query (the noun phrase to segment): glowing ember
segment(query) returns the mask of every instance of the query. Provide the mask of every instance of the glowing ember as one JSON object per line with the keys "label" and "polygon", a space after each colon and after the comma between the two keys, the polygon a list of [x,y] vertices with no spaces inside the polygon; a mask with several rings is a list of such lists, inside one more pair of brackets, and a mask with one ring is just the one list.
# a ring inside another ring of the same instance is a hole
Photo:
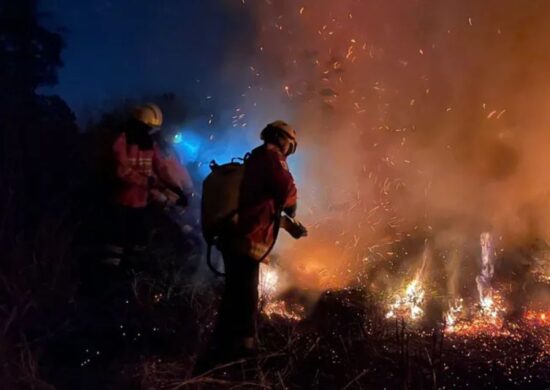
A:
{"label": "glowing ember", "polygon": [[277,317],[275,316],[281,317],[288,320],[299,321],[303,318],[304,312],[304,307],[299,305],[291,305],[291,308],[284,300],[279,300],[266,303],[262,311],[268,318]]}
{"label": "glowing ember", "polygon": [[424,302],[424,298],[425,292],[418,279],[414,279],[411,283],[408,284],[403,294],[395,297],[394,303],[390,304],[390,310],[386,313],[386,318],[394,318],[398,317],[409,318],[413,320],[419,319],[423,314],[422,306]]}
{"label": "glowing ember", "polygon": [[472,317],[465,319],[460,318],[461,311],[456,312],[451,316],[454,322],[449,322],[449,316],[452,310],[447,315],[447,322],[445,332],[468,336],[473,336],[481,334],[486,334],[496,336],[507,336],[511,335],[510,331],[503,328],[504,321],[503,318],[506,311],[502,297],[495,293],[493,296],[485,299],[479,304],[478,309]]}
{"label": "glowing ember", "polygon": [[523,318],[526,323],[533,326],[550,326],[550,312],[546,311],[527,310],[524,314]]}
{"label": "glowing ember", "polygon": [[494,275],[494,251],[491,234],[487,232],[480,234],[481,256],[481,261],[482,265],[481,272],[476,278],[476,282],[479,295],[479,304],[478,309],[472,318],[457,323],[458,316],[462,310],[462,300],[458,306],[456,303],[450,309],[446,316],[446,331],[456,333],[470,335],[478,333],[486,333],[503,335],[508,332],[502,330],[503,320],[503,315],[505,308],[502,298],[498,294],[494,294],[491,282]]}

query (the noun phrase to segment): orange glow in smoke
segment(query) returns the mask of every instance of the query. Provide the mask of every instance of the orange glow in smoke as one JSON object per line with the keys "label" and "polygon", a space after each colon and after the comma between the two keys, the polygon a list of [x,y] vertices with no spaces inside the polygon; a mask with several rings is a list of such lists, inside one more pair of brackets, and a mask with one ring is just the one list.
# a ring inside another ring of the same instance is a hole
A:
{"label": "orange glow in smoke", "polygon": [[322,243],[309,237],[298,244],[291,249],[282,253],[282,258],[284,262],[284,268],[288,271],[293,284],[305,290],[320,291],[343,288],[347,286],[354,274],[346,266],[346,262],[341,249],[336,245],[331,245],[331,243]]}

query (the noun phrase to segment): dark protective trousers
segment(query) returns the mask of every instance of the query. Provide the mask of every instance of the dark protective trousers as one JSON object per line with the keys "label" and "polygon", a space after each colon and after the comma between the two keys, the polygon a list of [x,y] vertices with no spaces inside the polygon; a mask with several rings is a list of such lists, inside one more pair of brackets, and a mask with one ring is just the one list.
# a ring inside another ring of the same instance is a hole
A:
{"label": "dark protective trousers", "polygon": [[126,251],[134,249],[137,246],[146,246],[148,242],[149,228],[148,223],[149,209],[145,207],[139,208],[135,208],[118,205],[112,206],[112,219],[108,228],[109,232],[109,244],[117,246],[122,248]]}
{"label": "dark protective trousers", "polygon": [[226,274],[225,287],[221,305],[218,314],[218,319],[214,337],[218,347],[225,350],[234,348],[240,345],[245,338],[251,337],[256,338],[257,334],[256,323],[258,313],[259,297],[258,289],[259,277],[259,262],[246,256],[233,255],[227,252],[223,253]]}

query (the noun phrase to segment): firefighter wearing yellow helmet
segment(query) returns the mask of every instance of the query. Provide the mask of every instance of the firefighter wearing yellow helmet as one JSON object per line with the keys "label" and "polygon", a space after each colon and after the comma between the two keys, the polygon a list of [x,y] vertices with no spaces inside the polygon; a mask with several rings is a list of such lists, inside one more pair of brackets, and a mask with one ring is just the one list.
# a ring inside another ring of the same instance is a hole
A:
{"label": "firefighter wearing yellow helmet", "polygon": [[132,114],[133,119],[147,126],[152,130],[159,130],[163,123],[163,116],[162,112],[158,106],[149,102],[148,104],[141,105],[134,108]]}
{"label": "firefighter wearing yellow helmet", "polygon": [[[149,230],[147,225],[148,207],[151,202],[175,203],[185,206],[187,201],[186,197],[179,189],[179,185],[170,174],[169,164],[151,135],[162,127],[163,115],[159,107],[151,102],[135,107],[132,111],[129,119],[112,146],[116,185],[112,198],[113,204],[109,238],[108,253],[104,263],[111,265],[118,265],[125,262],[129,255],[143,253],[146,249],[149,236]],[[170,198],[166,195],[165,188],[174,189],[175,195]]]}

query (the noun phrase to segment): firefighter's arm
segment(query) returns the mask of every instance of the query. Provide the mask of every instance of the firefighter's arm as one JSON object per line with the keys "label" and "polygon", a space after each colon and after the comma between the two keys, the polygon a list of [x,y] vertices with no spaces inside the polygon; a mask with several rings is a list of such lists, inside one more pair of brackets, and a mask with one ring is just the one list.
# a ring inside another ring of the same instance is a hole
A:
{"label": "firefighter's arm", "polygon": [[128,161],[126,138],[125,134],[121,134],[114,143],[113,149],[116,165],[116,175],[124,183],[147,187],[149,184],[149,178],[133,169]]}
{"label": "firefighter's arm", "polygon": [[180,187],[174,178],[170,175],[167,160],[162,154],[157,144],[154,145],[153,164],[153,170],[156,176],[165,184],[170,187]]}
{"label": "firefighter's arm", "polygon": [[[177,179],[171,172],[167,157],[163,157],[162,153],[156,144],[154,145],[153,164],[153,169],[156,176],[160,179],[162,183],[157,183],[159,188],[165,187],[163,192],[168,198],[170,202],[183,207],[187,206],[188,202],[187,195],[183,192],[181,183]],[[180,199],[173,200],[175,195]]]}
{"label": "firefighter's arm", "polygon": [[272,182],[272,188],[276,203],[284,209],[289,211],[288,215],[294,214],[297,202],[297,190],[292,176],[288,168],[286,161],[283,156],[275,153],[271,153],[270,163]]}

